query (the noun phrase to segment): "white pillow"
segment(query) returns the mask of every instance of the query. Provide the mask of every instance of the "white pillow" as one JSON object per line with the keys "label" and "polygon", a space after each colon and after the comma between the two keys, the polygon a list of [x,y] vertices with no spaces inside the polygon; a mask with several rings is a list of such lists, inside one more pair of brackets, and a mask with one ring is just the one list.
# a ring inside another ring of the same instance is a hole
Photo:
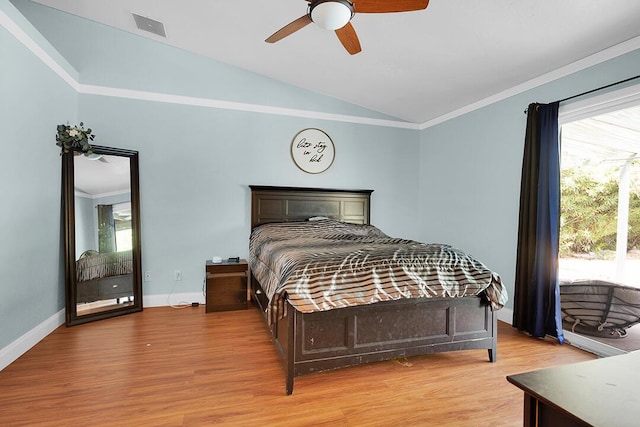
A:
{"label": "white pillow", "polygon": [[328,220],[331,218],[324,216],[316,216],[308,218],[308,221],[315,221],[324,220]]}

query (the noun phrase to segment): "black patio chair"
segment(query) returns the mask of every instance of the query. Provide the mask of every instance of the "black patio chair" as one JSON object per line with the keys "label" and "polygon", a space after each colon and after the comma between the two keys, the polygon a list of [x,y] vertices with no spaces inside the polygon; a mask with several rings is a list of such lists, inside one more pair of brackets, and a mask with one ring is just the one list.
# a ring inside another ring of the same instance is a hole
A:
{"label": "black patio chair", "polygon": [[627,329],[640,322],[640,288],[633,287],[609,281],[583,279],[585,280],[565,281],[560,282],[561,311],[565,328],[577,333],[606,338],[624,338],[627,334]]}

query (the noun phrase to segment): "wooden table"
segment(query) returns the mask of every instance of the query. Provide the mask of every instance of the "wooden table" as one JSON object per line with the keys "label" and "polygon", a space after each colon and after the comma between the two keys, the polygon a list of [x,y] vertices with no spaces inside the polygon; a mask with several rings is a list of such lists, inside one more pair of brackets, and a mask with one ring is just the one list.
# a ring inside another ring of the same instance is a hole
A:
{"label": "wooden table", "polygon": [[524,391],[524,427],[594,426],[613,427],[640,426],[640,350],[632,353],[525,373],[507,376],[507,380]]}

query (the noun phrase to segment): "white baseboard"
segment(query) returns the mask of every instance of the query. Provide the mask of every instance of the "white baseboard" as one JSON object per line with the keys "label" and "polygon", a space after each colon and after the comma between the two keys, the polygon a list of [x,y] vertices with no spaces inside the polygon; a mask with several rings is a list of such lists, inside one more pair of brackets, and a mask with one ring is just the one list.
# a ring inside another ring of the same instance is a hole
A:
{"label": "white baseboard", "polygon": [[0,350],[0,371],[9,365],[34,346],[40,341],[60,326],[65,323],[65,310],[63,309],[53,315],[35,327],[31,330]]}
{"label": "white baseboard", "polygon": [[191,305],[192,302],[197,302],[201,304],[205,304],[205,298],[202,292],[196,292],[192,293],[177,293],[158,295],[147,295],[143,296],[143,303],[144,307],[176,306],[185,305]]}
{"label": "white baseboard", "polygon": [[[0,350],[0,371],[12,363],[65,322],[65,310],[63,309],[53,315],[5,347]],[[200,292],[194,293],[171,294],[159,295],[148,295],[143,297],[143,303],[144,307],[174,306],[178,306],[197,302],[201,304],[205,303],[204,295]]]}
{"label": "white baseboard", "polygon": [[502,321],[511,325],[513,322],[513,311],[512,309],[502,308],[497,312],[498,316],[498,320]]}

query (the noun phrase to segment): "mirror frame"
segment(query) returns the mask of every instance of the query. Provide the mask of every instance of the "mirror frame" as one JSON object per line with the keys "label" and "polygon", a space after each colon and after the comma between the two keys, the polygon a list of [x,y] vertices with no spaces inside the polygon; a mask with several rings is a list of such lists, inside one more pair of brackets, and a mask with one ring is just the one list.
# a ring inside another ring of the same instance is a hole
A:
{"label": "mirror frame", "polygon": [[136,312],[143,311],[142,292],[140,210],[139,185],[139,164],[137,151],[92,145],[94,154],[128,157],[130,161],[130,179],[132,220],[132,240],[133,294],[134,300],[133,304],[103,311],[81,315],[77,313],[76,253],[75,228],[75,204],[74,153],[82,153],[78,148],[62,154],[62,208],[63,212],[64,258],[66,318],[66,327]]}

